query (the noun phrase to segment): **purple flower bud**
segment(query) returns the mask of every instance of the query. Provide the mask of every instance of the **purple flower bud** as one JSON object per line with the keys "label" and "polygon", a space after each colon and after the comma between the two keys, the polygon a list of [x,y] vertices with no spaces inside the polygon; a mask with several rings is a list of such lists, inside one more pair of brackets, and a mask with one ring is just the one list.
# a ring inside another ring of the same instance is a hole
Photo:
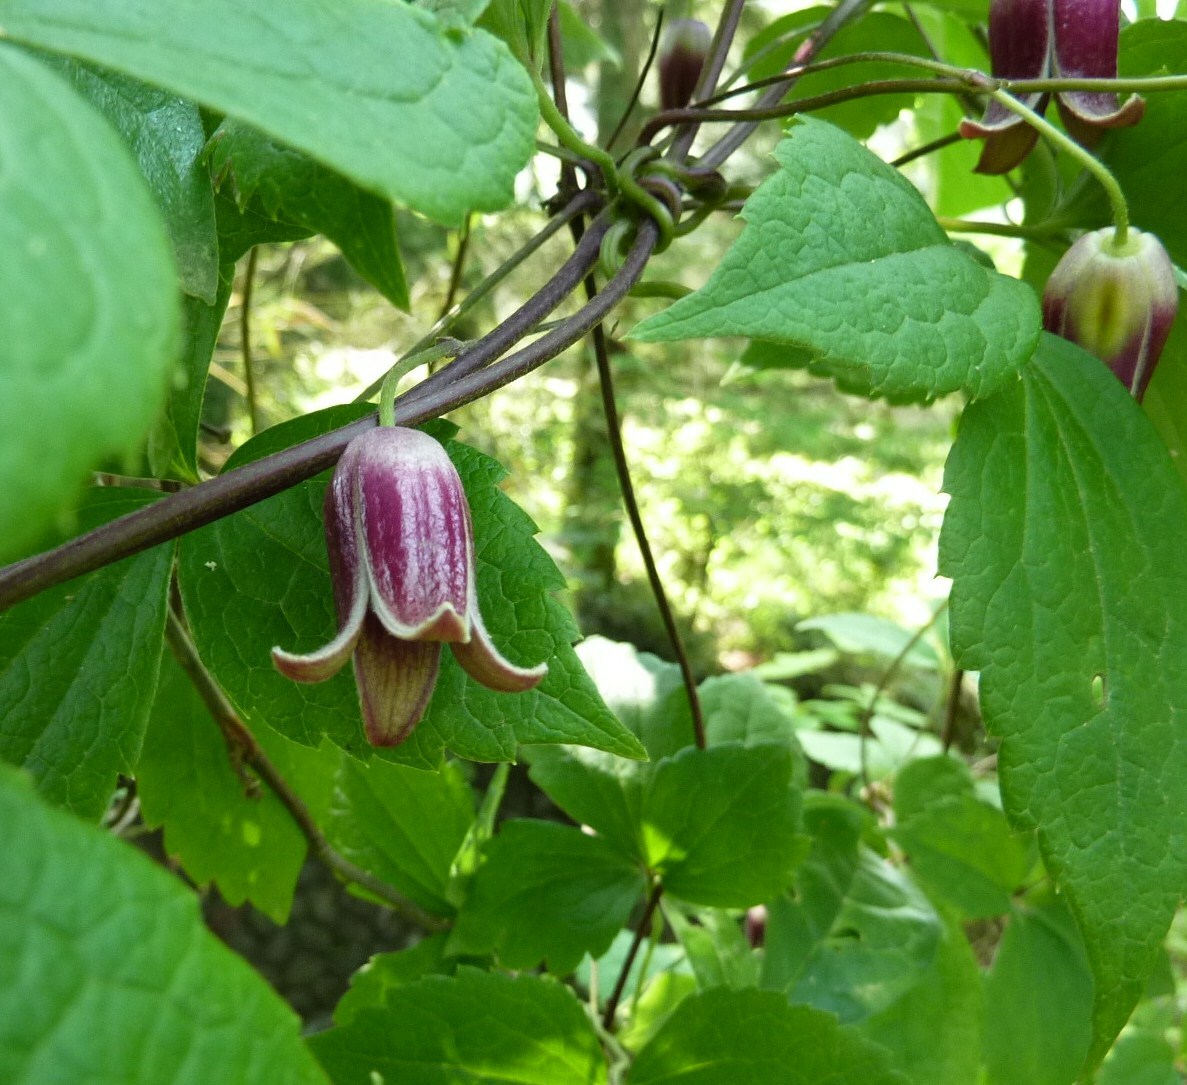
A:
{"label": "purple flower bud", "polygon": [[426,434],[405,428],[379,427],[353,440],[343,453],[325,497],[325,528],[339,632],[329,644],[309,655],[296,655],[274,647],[272,660],[279,671],[297,682],[322,682],[336,674],[352,654],[366,733],[372,745],[389,746],[404,741],[423,717],[436,682],[442,643],[448,643],[461,666],[477,681],[500,692],[531,690],[546,675],[546,664],[522,669],[506,660],[493,645],[478,610],[473,536],[469,509],[459,475],[440,444]]}
{"label": "purple flower bud", "polygon": [[703,21],[692,19],[680,19],[671,23],[665,32],[659,62],[661,110],[681,109],[690,102],[703,67],[712,39],[712,32]]}
{"label": "purple flower bud", "polygon": [[[992,75],[1007,79],[1034,79],[1050,77],[1116,78],[1120,0],[992,0],[989,17],[989,42]],[[966,138],[984,138],[986,143],[976,169],[979,173],[1002,174],[1020,164],[1036,143],[1039,134],[1024,119],[992,99],[981,121],[964,120],[959,131]],[[1120,106],[1114,93],[1067,91],[1055,95],[1067,131],[1083,145],[1094,145],[1103,129],[1128,126],[1139,122],[1144,111],[1144,101],[1134,95]],[[1048,96],[1032,93],[1019,99],[1040,114],[1045,110]]]}
{"label": "purple flower bud", "polygon": [[1171,260],[1155,235],[1130,229],[1125,244],[1117,247],[1112,227],[1086,234],[1073,244],[1050,275],[1043,296],[1044,328],[1071,341],[1103,360],[1140,402],[1174,322],[1178,305],[1178,290]]}

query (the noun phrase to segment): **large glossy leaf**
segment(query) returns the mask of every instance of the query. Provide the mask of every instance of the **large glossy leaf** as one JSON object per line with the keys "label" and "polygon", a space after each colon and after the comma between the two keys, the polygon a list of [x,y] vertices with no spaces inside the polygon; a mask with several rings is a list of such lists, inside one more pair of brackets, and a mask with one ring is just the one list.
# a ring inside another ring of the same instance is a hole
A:
{"label": "large glossy leaf", "polygon": [[520,970],[535,968],[542,961],[558,977],[571,973],[586,953],[599,958],[626,924],[646,885],[641,868],[602,839],[585,834],[576,828],[542,821],[518,820],[507,822],[486,848],[486,859],[471,882],[450,942],[451,953],[481,955],[494,953],[503,967]]}
{"label": "large glossy leaf", "polygon": [[325,827],[328,836],[342,854],[433,912],[447,915],[453,912],[445,897],[452,863],[474,819],[473,793],[455,764],[446,764],[436,773],[375,760],[367,766],[344,757],[337,779],[334,798]]}
{"label": "large glossy leaf", "polygon": [[256,973],[203,926],[195,896],[176,879],[125,844],[39,802],[21,775],[0,765],[0,821],[7,837],[0,853],[0,1080],[28,1085],[54,1085],[83,1079],[92,1085],[266,1085],[325,1085],[326,1079],[301,1042],[297,1017]]}
{"label": "large glossy leaf", "polygon": [[132,78],[69,59],[44,57],[74,88],[104,115],[128,144],[156,202],[169,235],[182,290],[211,306],[215,303],[219,259],[211,178],[201,158],[207,140],[197,105]]}
{"label": "large glossy leaf", "polygon": [[137,448],[162,403],[178,344],[176,280],[169,244],[151,195],[127,148],[103,118],[62,79],[26,53],[0,42],[0,162],[0,288],[0,332],[4,390],[0,397],[0,522],[0,561],[16,556],[35,542],[74,497],[87,471]]}
{"label": "large glossy leaf", "polygon": [[1187,879],[1187,839],[1182,832],[1181,797],[1187,790],[1187,606],[1187,495],[1165,448],[1140,410],[1104,365],[1065,341],[1047,336],[1019,384],[966,411],[947,469],[945,487],[952,496],[941,540],[941,570],[952,577],[951,634],[958,666],[981,671],[981,699],[987,728],[1001,739],[999,767],[1006,810],[1021,828],[1036,828],[1047,867],[1066,894],[1084,936],[1096,983],[1094,1059],[1102,1055],[1135,1003]]}
{"label": "large glossy leaf", "polygon": [[253,200],[270,217],[329,237],[359,274],[398,307],[408,308],[408,289],[397,245],[394,212],[391,202],[363,190],[342,175],[317,163],[312,158],[276,143],[257,130],[236,120],[225,121],[211,138],[211,167],[217,176],[233,181],[234,195],[241,208]]}
{"label": "large glossy leaf", "polygon": [[434,976],[390,989],[383,1007],[359,1010],[346,1025],[315,1036],[309,1043],[336,1085],[372,1085],[378,1079],[403,1085],[443,1085],[447,1082],[471,1082],[477,1085],[604,1085],[608,1075],[599,1040],[572,991],[547,978],[525,975],[514,978],[465,968],[454,978]]}
{"label": "large glossy leaf", "polygon": [[[323,734],[348,751],[365,752],[357,698],[349,668],[327,683],[301,686],[282,677],[271,665],[270,650],[275,644],[296,651],[310,651],[330,640],[336,629],[322,522],[322,499],[329,473],[184,538],[179,569],[183,598],[200,652],[246,718],[259,719],[296,741],[317,746]],[[512,760],[520,743],[575,742],[605,747],[628,756],[641,754],[641,746],[607,710],[573,652],[576,629],[569,614],[549,594],[564,585],[555,565],[534,539],[535,525],[497,488],[504,472],[495,462],[460,444],[447,442],[469,497],[477,544],[479,601],[492,638],[517,663],[549,662],[549,674],[536,690],[520,694],[495,693],[469,679],[446,650],[434,697],[424,720],[406,743],[385,755],[418,767],[436,768],[446,746],[470,760]],[[341,408],[317,413],[264,432],[228,461],[229,468],[357,418],[365,408]]]}
{"label": "large glossy leaf", "polygon": [[[44,592],[0,614],[0,759],[28,768],[43,795],[85,818],[97,819],[109,801],[119,773],[130,773],[140,752],[159,672],[173,546],[163,545]],[[79,527],[89,528],[141,507],[153,498],[149,493],[124,489],[90,490],[79,517]]]}
{"label": "large glossy leaf", "polygon": [[496,210],[511,200],[513,178],[532,154],[537,115],[535,96],[527,76],[505,47],[484,32],[447,36],[431,15],[412,6],[380,0],[289,0],[278,10],[224,0],[2,0],[0,22],[9,37],[108,66],[248,122],[280,141],[306,152],[368,188],[448,224],[458,224],[468,210]]}
{"label": "large glossy leaf", "polygon": [[[167,650],[164,657],[159,688],[135,774],[142,815],[147,827],[164,827],[164,849],[197,885],[216,884],[222,897],[235,907],[247,901],[281,925],[287,920],[296,884],[307,852],[306,839],[276,795],[243,764],[237,772],[230,749],[191,682]],[[340,753],[327,744],[317,751],[292,742],[257,724],[255,735],[285,780],[319,816],[327,805]]]}
{"label": "large glossy leaf", "polygon": [[719,988],[687,997],[640,1052],[627,1078],[629,1085],[809,1085],[906,1085],[906,1079],[890,1069],[886,1051],[849,1028],[838,1025],[834,1016],[805,1006],[791,1006],[776,992]]}
{"label": "large glossy leaf", "polygon": [[917,191],[902,176],[848,136],[824,122],[808,119],[796,123],[774,152],[781,168],[752,195],[742,213],[747,225],[704,287],[636,326],[632,336],[648,341],[739,335],[773,341],[790,347],[789,364],[804,365],[861,394],[925,400],[959,389],[978,397],[1000,388],[1033,352],[1040,324],[1037,300],[1025,284],[996,274],[949,241]]}

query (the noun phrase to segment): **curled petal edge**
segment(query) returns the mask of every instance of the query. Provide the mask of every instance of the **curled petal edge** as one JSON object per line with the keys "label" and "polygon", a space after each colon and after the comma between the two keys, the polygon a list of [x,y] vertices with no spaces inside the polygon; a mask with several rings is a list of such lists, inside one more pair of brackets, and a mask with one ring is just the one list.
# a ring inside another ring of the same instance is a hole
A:
{"label": "curled petal edge", "polygon": [[505,658],[494,645],[475,606],[471,611],[471,637],[467,643],[451,643],[450,647],[460,665],[470,677],[486,687],[499,692],[523,692],[534,688],[547,675],[548,667],[546,663],[526,668],[515,665]]}
{"label": "curled petal edge", "polygon": [[353,653],[359,641],[366,618],[369,599],[366,585],[356,585],[350,611],[334,639],[313,653],[299,654],[291,653],[277,646],[272,648],[272,659],[278,671],[291,680],[303,683],[318,683],[328,680],[339,672]]}

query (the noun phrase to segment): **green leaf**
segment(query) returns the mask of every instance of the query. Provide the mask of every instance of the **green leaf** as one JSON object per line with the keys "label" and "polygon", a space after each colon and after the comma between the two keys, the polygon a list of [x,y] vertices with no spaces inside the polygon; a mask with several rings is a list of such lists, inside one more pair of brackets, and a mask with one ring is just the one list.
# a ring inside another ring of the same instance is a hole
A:
{"label": "green leaf", "polygon": [[284,32],[234,0],[43,0],[3,0],[0,14],[6,37],[103,64],[245,121],[361,184],[449,226],[459,226],[467,210],[497,211],[510,201],[515,176],[532,156],[538,114],[531,82],[504,47],[482,31],[459,37],[444,33],[433,16],[409,5],[342,0],[329,9],[317,0],[292,0],[285,5]]}
{"label": "green leaf", "polygon": [[[876,51],[926,56],[926,46],[919,33],[906,19],[884,12],[872,12],[840,28],[813,60],[822,60]],[[746,57],[766,51],[748,70],[749,79],[756,80],[778,75],[791,65],[804,40],[828,14],[828,8],[814,7],[776,19],[747,42]],[[915,94],[895,94],[872,96],[838,104],[816,111],[813,115],[845,130],[859,139],[867,139],[882,124],[895,120],[901,112],[914,106]],[[912,70],[903,65],[884,62],[862,62],[810,74],[797,79],[788,100],[814,97],[868,82],[900,78]],[[785,38],[781,44],[775,45],[778,38]]]}
{"label": "green leaf", "polygon": [[542,63],[551,4],[550,0],[491,0],[477,24],[506,43],[514,54],[525,66],[539,68]]}
{"label": "green leaf", "polygon": [[1187,789],[1187,622],[1180,606],[1187,577],[1187,495],[1163,444],[1122,386],[1102,364],[1065,340],[1047,336],[1018,385],[966,411],[946,470],[945,489],[952,495],[941,539],[941,571],[952,578],[951,635],[958,666],[981,671],[981,702],[987,729],[1000,738],[999,769],[1006,812],[1021,829],[1036,828],[1046,866],[1066,894],[1084,937],[1096,984],[1093,1060],[1099,1061],[1136,1002],[1187,879],[1187,840],[1182,833],[1178,799]]}
{"label": "green leaf", "polygon": [[494,953],[503,967],[516,970],[534,969],[543,960],[552,973],[562,977],[572,972],[585,954],[602,956],[628,920],[646,885],[640,866],[621,856],[608,842],[568,826],[535,820],[514,820],[506,823],[485,849],[486,860],[472,880],[450,942],[450,953],[478,955]]}
{"label": "green leaf", "polygon": [[629,1085],[797,1085],[907,1085],[906,1080],[890,1069],[886,1052],[850,1028],[839,1026],[832,1015],[802,1006],[791,1006],[776,992],[718,988],[685,998],[649,1043],[639,1053],[627,1077]]}
{"label": "green leaf", "polygon": [[408,309],[408,289],[397,245],[394,209],[390,202],[361,189],[346,178],[301,153],[282,146],[250,126],[234,120],[226,120],[215,133],[210,142],[210,164],[217,177],[233,176],[236,198],[241,208],[254,198],[270,218],[287,221],[329,238],[341,251],[353,268],[397,307]]}
{"label": "green leaf", "polygon": [[1011,918],[985,980],[986,1003],[993,1008],[985,1021],[985,1063],[991,1085],[1070,1085],[1078,1079],[1091,1037],[1092,979],[1074,928],[1062,907],[1016,912]]}
{"label": "green leaf", "polygon": [[[306,840],[285,807],[267,785],[256,780],[247,766],[237,773],[227,744],[187,676],[167,651],[144,744],[136,770],[137,791],[146,827],[164,827],[165,853],[179,859],[188,876],[199,886],[215,882],[221,895],[234,907],[248,901],[279,925],[287,921],[297,880],[307,852]],[[304,798],[316,790],[328,795],[339,754],[331,746],[316,751],[288,741],[257,724],[257,737],[287,782]]]}
{"label": "green leaf", "polygon": [[336,1005],[333,1017],[335,1026],[348,1025],[361,1010],[385,1006],[388,992],[395,988],[433,974],[451,974],[451,961],[444,955],[448,934],[438,933],[425,938],[408,949],[375,955],[351,977],[351,986]]}
{"label": "green leaf", "polygon": [[947,756],[916,760],[905,767],[896,777],[894,799],[895,825],[888,833],[908,855],[914,877],[930,892],[956,907],[967,917],[985,917],[1003,914],[1010,909],[1012,895],[1024,882],[1036,861],[1028,840],[1013,833],[1000,809],[976,797],[972,777],[962,762]]}
{"label": "green leaf", "polygon": [[934,962],[943,928],[931,904],[901,871],[859,843],[860,812],[835,799],[819,797],[805,811],[805,825],[813,834],[812,852],[797,881],[795,900],[784,896],[769,902],[761,986],[783,990],[792,1002],[803,1002],[836,1013],[842,1022],[855,1022],[886,1010],[921,982]]}
{"label": "green leaf", "polygon": [[546,977],[488,974],[464,967],[455,978],[433,976],[391,989],[383,1008],[362,1010],[346,1025],[312,1037],[309,1045],[337,1085],[372,1085],[378,1079],[403,1085],[440,1085],[454,1081],[488,1085],[603,1085],[608,1080],[605,1059],[597,1036],[572,992]]}
{"label": "green leaf", "polygon": [[215,304],[219,266],[213,193],[210,176],[201,159],[207,139],[197,105],[129,77],[74,61],[50,56],[43,58],[110,122],[128,145],[153,196],[168,233],[182,290],[209,305]]}
{"label": "green leaf", "polygon": [[257,200],[241,208],[229,194],[220,191],[216,195],[215,210],[219,237],[220,259],[226,264],[236,262],[256,245],[301,240],[311,236],[312,229],[287,221],[278,221],[268,216]]}
{"label": "green leaf", "polygon": [[702,990],[723,986],[737,989],[757,986],[759,975],[759,961],[736,917],[720,910],[699,910],[689,916],[669,904],[663,912],[686,953],[697,979],[698,988]]}
{"label": "green leaf", "polygon": [[869,614],[845,612],[817,617],[796,624],[796,631],[820,631],[841,651],[852,654],[870,656],[889,662],[894,660],[910,646],[903,660],[904,665],[928,671],[939,670],[940,662],[933,646],[922,638],[912,643],[917,633],[890,621]]}
{"label": "green leaf", "polygon": [[[87,819],[97,819],[107,806],[119,773],[131,773],[139,754],[159,674],[173,546],[163,545],[46,591],[0,614],[0,759],[28,768],[43,796]],[[145,506],[155,495],[127,489],[97,489],[87,493],[77,525],[84,530]]]}
{"label": "green leaf", "polygon": [[4,344],[4,394],[0,396],[0,516],[0,561],[16,556],[36,542],[77,492],[87,472],[112,456],[129,456],[137,449],[159,408],[178,345],[178,306],[170,247],[153,200],[131,155],[105,120],[58,76],[23,52],[0,42],[0,162],[0,251],[22,256],[0,260],[0,343]]}
{"label": "green leaf", "polygon": [[330,8],[318,0],[287,0],[280,24],[235,0],[176,0],[164,6],[156,0],[2,0],[0,16],[7,37],[99,63],[160,86],[250,124],[287,145],[306,152],[367,188],[446,224],[459,225],[468,210],[497,210],[510,202],[514,177],[532,155],[538,112],[531,82],[507,51],[487,34],[477,32],[461,37],[445,35],[431,15],[409,5],[368,0],[338,0]]}
{"label": "green leaf", "polygon": [[323,826],[330,840],[344,856],[396,888],[433,913],[450,916],[453,910],[445,897],[452,863],[474,819],[473,793],[456,765],[447,763],[436,773],[376,760],[365,766],[349,758],[343,758],[328,820]]}
{"label": "green leaf", "polygon": [[906,1074],[912,1085],[980,1085],[982,1036],[986,1014],[980,969],[960,924],[951,921],[947,924],[933,964],[914,988],[887,1009],[856,1026],[864,1036],[884,1046],[891,1054],[891,1065]]}
{"label": "green leaf", "polygon": [[205,928],[193,893],[129,846],[40,804],[22,776],[0,766],[0,820],[7,838],[0,852],[0,1080],[31,1085],[56,1085],[83,1077],[92,1085],[208,1085],[211,1081],[231,1085],[325,1085],[326,1080],[300,1040],[298,1018],[249,966]]}
{"label": "green leaf", "polygon": [[1154,425],[1170,453],[1173,462],[1183,478],[1187,480],[1187,299],[1180,289],[1180,314],[1173,326],[1142,404],[1143,409]]}
{"label": "green leaf", "polygon": [[192,482],[199,481],[197,461],[197,440],[211,359],[233,287],[235,268],[232,262],[220,267],[216,300],[212,306],[193,296],[186,296],[182,303],[182,342],[180,363],[175,370],[166,407],[150,435],[147,450],[151,468],[157,477],[176,477]]}
{"label": "green leaf", "polygon": [[[1146,110],[1139,125],[1114,131],[1101,147],[1101,157],[1124,191],[1133,224],[1158,236],[1176,263],[1187,267],[1187,224],[1166,197],[1166,179],[1182,175],[1187,169],[1187,123],[1179,94],[1154,93],[1146,96]],[[1148,19],[1126,27],[1121,33],[1117,68],[1122,79],[1180,73],[1187,69],[1187,21]],[[1098,184],[1090,181],[1076,191],[1066,212],[1085,226],[1105,226],[1110,220],[1108,204]]]}
{"label": "green leaf", "polygon": [[[184,605],[201,655],[247,720],[259,719],[295,741],[316,746],[324,734],[348,752],[366,755],[354,682],[346,669],[329,682],[313,685],[293,684],[273,669],[269,651],[274,644],[303,653],[329,641],[336,630],[321,512],[328,473],[185,537],[178,565]],[[571,618],[549,593],[564,586],[555,565],[534,539],[535,525],[497,488],[504,471],[492,460],[455,442],[446,442],[469,497],[476,539],[479,600],[492,638],[516,662],[549,661],[549,674],[536,690],[514,695],[495,693],[469,679],[446,650],[436,690],[425,718],[406,744],[380,755],[422,768],[437,768],[447,745],[462,757],[482,761],[513,760],[520,743],[568,742],[593,744],[632,757],[643,752],[638,742],[606,709],[570,647],[577,634]],[[358,418],[370,408],[358,405],[315,413],[271,429],[244,445],[227,463],[226,470]]]}
{"label": "green leaf", "polygon": [[748,225],[704,287],[637,325],[631,335],[646,341],[740,335],[779,342],[810,353],[812,370],[864,395],[925,400],[960,389],[977,398],[1001,388],[1033,352],[1040,325],[1038,303],[1029,287],[987,269],[949,241],[917,191],[902,176],[840,130],[808,118],[794,125],[774,152],[781,168],[752,195],[742,214]]}
{"label": "green leaf", "polygon": [[730,742],[704,750],[689,748],[658,763],[641,802],[641,834],[647,865],[661,877],[666,892],[690,903],[719,907],[746,907],[766,901],[787,888],[806,853],[798,833],[801,793],[791,785],[797,762],[789,748],[768,744],[745,746]]}
{"label": "green leaf", "polygon": [[559,0],[556,4],[561,32],[563,57],[566,72],[575,72],[597,62],[620,69],[622,63],[622,56],[601,34],[594,30],[567,0]]}

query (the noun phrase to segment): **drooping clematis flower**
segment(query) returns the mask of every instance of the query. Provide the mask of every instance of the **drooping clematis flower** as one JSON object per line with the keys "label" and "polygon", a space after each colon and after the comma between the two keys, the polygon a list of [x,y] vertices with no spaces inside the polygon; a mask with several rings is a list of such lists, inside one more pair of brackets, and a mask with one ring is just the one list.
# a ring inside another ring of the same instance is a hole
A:
{"label": "drooping clematis flower", "polygon": [[[1120,0],[992,0],[989,15],[989,43],[992,75],[1004,79],[1073,78],[1116,78]],[[1017,166],[1035,145],[1039,134],[1030,124],[997,101],[991,100],[981,121],[963,120],[959,132],[966,138],[984,138],[986,142],[976,169],[980,173],[1001,174]],[[1092,147],[1105,129],[1131,126],[1140,120],[1145,108],[1144,100],[1133,95],[1122,105],[1114,93],[1064,90],[1055,96],[1066,130],[1081,144]],[[1049,95],[1032,94],[1019,97],[1022,102],[1042,114]]]}
{"label": "drooping clematis flower", "polygon": [[461,666],[478,682],[497,691],[516,692],[532,689],[546,675],[547,664],[526,668],[513,665],[494,647],[481,618],[477,602],[475,556],[470,512],[460,477],[441,445],[428,435],[408,428],[380,426],[353,440],[342,455],[325,497],[325,530],[339,631],[332,641],[314,653],[299,656],[274,647],[272,660],[280,672],[298,682],[323,682],[337,673],[352,654],[367,738],[373,745],[388,746],[403,742],[421,720],[434,690],[443,643],[448,643]]}
{"label": "drooping clematis flower", "polygon": [[1118,247],[1111,227],[1085,234],[1071,246],[1049,277],[1043,296],[1043,319],[1046,330],[1070,340],[1104,361],[1138,401],[1142,399],[1178,312],[1178,289],[1171,260],[1156,235],[1130,229],[1125,243]]}
{"label": "drooping clematis flower", "polygon": [[659,60],[660,102],[662,110],[678,109],[688,105],[695,90],[711,44],[712,32],[704,21],[693,19],[677,19],[665,29]]}

